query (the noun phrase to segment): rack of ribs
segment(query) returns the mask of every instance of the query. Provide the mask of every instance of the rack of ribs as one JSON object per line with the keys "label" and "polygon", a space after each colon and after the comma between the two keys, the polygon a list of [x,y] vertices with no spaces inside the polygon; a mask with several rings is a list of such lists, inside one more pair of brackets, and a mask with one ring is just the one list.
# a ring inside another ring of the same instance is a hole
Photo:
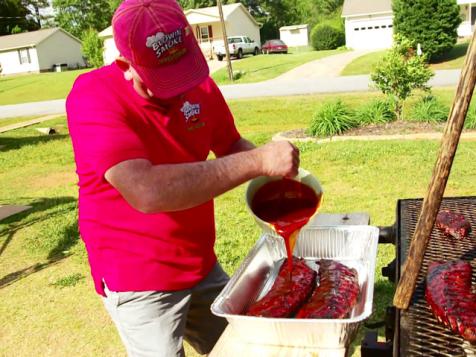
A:
{"label": "rack of ribs", "polygon": [[357,271],[338,262],[330,260],[322,260],[318,262],[319,266],[319,285],[313,293],[310,299],[297,313],[297,318],[310,318],[333,319],[346,318],[350,313],[357,301],[360,291]]}
{"label": "rack of ribs", "polygon": [[425,297],[433,313],[438,320],[454,332],[459,334],[465,339],[472,343],[476,343],[476,294],[472,294],[471,287],[472,268],[469,262],[458,260],[459,261],[441,262],[434,262],[429,265],[426,281],[426,288]]}
{"label": "rack of ribs", "polygon": [[443,210],[438,213],[436,220],[436,227],[441,230],[444,234],[448,236],[452,236],[458,239],[461,239],[468,236],[468,235],[471,230],[471,225],[462,214],[460,214],[447,210]]}
{"label": "rack of ribs", "polygon": [[305,260],[294,258],[292,268],[292,275],[290,275],[289,266],[285,260],[281,267],[277,277],[271,289],[263,298],[251,305],[246,314],[248,316],[271,317],[277,318],[284,317],[289,317],[295,313],[303,303],[307,300],[315,285],[316,277],[316,272],[305,264]]}

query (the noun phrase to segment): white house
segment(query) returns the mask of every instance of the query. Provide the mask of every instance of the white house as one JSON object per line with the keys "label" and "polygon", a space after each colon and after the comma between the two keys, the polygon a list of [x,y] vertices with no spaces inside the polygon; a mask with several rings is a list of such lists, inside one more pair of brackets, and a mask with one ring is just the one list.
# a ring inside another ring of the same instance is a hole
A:
{"label": "white house", "polygon": [[309,42],[309,28],[307,24],[300,25],[286,26],[280,28],[280,39],[285,42],[287,46],[308,46]]}
{"label": "white house", "polygon": [[[391,0],[345,0],[344,3],[342,15],[345,19],[346,47],[354,49],[381,49],[391,47],[393,42],[393,13]],[[463,21],[458,30],[458,36],[463,37],[471,36],[474,30],[476,19],[476,0],[457,0],[457,4],[460,5]]]}
{"label": "white house", "polygon": [[[207,7],[209,8],[189,9],[184,12],[206,57],[211,57],[214,42],[223,40],[223,35],[218,8],[216,7]],[[258,43],[261,43],[260,34],[260,25],[240,2],[235,4],[223,5],[223,12],[226,28],[227,36],[236,36],[241,35],[246,36]],[[114,61],[118,53],[113,38],[112,27],[108,27],[98,35],[104,40],[104,63],[108,64]]]}
{"label": "white house", "polygon": [[0,63],[2,67],[2,75],[11,74],[60,70],[66,68],[78,68],[86,66],[81,51],[81,41],[72,35],[60,28],[51,28],[36,31],[21,33],[12,35],[0,36]]}

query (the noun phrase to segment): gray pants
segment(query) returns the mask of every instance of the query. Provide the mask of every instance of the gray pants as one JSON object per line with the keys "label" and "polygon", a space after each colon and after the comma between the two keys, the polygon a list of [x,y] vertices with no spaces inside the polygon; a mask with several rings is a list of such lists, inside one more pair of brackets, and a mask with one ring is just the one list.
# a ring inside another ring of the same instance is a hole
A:
{"label": "gray pants", "polygon": [[203,354],[209,353],[217,341],[227,324],[226,320],[213,315],[210,310],[210,305],[229,279],[218,262],[211,273],[194,288],[171,292],[148,291],[140,292],[111,292],[106,286],[105,290],[107,297],[103,299],[105,306],[116,326],[129,356],[133,357],[158,356],[168,357],[177,356],[184,356],[183,338],[193,346],[198,353]]}

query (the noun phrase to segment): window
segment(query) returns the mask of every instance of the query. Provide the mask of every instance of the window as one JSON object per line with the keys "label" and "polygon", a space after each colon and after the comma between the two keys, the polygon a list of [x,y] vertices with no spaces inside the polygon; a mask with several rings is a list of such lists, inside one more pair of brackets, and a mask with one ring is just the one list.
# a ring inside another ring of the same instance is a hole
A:
{"label": "window", "polygon": [[31,63],[31,60],[28,47],[23,49],[19,49],[18,52],[19,60],[20,64],[26,64]]}
{"label": "window", "polygon": [[300,30],[298,29],[294,29],[290,30],[290,33],[293,34],[299,34],[300,32]]}
{"label": "window", "polygon": [[359,31],[361,29],[357,28],[354,28],[354,31]]}
{"label": "window", "polygon": [[384,29],[388,27],[385,25],[380,26]]}
{"label": "window", "polygon": [[361,27],[360,29],[363,31],[364,30],[366,30],[366,27]]}
{"label": "window", "polygon": [[367,29],[372,30],[374,28],[371,26],[369,27],[367,27]]}
{"label": "window", "polygon": [[392,25],[388,25],[389,28],[392,28],[394,26]]}
{"label": "window", "polygon": [[200,40],[203,41],[208,41],[210,37],[209,34],[209,28],[207,27],[200,27]]}
{"label": "window", "polygon": [[380,29],[380,26],[375,26],[375,29]]}

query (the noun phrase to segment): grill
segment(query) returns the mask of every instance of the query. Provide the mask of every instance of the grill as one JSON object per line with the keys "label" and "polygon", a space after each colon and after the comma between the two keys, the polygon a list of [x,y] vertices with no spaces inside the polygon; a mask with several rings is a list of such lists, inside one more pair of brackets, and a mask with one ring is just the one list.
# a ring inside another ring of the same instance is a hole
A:
{"label": "grill", "polygon": [[[408,310],[402,310],[397,316],[396,336],[398,342],[394,345],[395,355],[406,356],[476,356],[476,348],[438,322],[432,313],[424,297],[425,289],[425,279],[429,263],[441,260],[445,261],[462,259],[471,262],[474,271],[472,282],[476,284],[476,244],[474,244],[476,215],[476,197],[445,198],[441,205],[441,209],[448,209],[462,214],[473,224],[473,230],[467,238],[461,240],[445,237],[438,229],[433,229],[429,243],[426,250],[422,267],[418,276],[417,285]],[[397,277],[406,258],[408,249],[420,214],[422,200],[413,199],[411,200],[399,200],[397,210]]]}

